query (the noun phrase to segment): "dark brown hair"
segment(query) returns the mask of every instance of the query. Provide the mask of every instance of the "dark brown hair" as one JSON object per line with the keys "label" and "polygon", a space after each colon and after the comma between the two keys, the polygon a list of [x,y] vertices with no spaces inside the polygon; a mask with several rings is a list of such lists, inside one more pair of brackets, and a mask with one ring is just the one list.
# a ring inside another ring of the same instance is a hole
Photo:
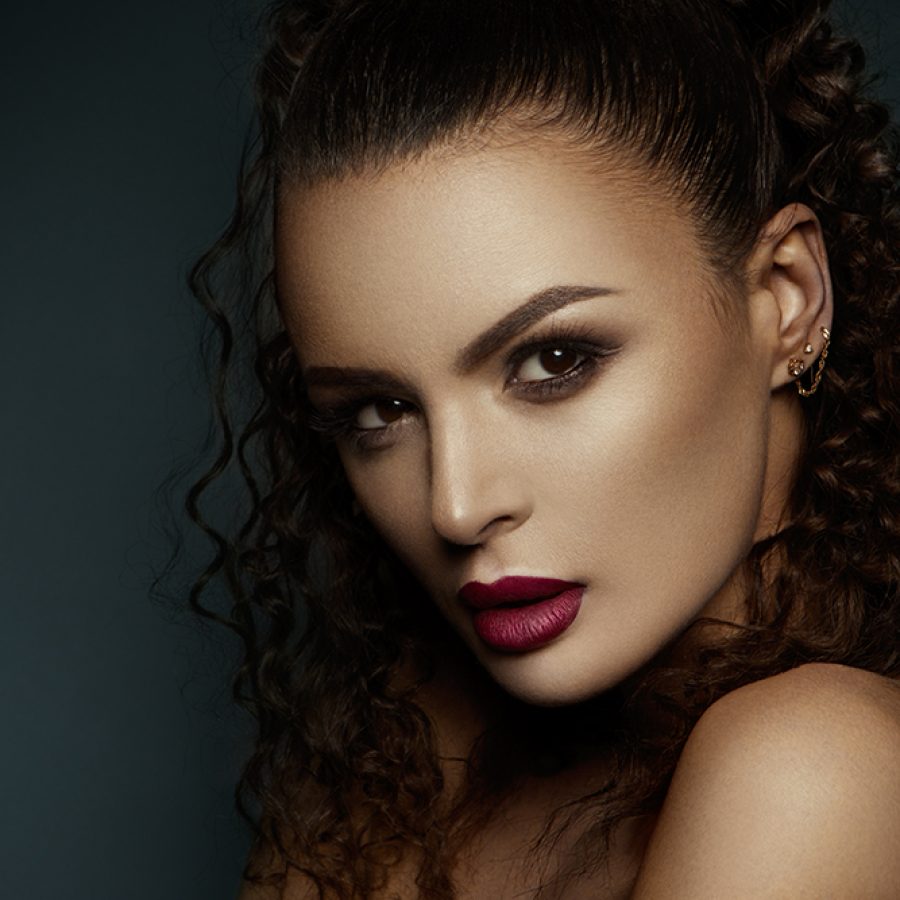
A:
{"label": "dark brown hair", "polygon": [[[689,731],[711,702],[741,685],[810,661],[838,662],[893,676],[900,674],[900,527],[898,282],[900,271],[896,136],[884,106],[867,96],[863,52],[857,43],[834,33],[824,0],[339,0],[277,3],[267,13],[267,46],[257,72],[257,133],[242,166],[238,203],[227,231],[194,268],[191,285],[209,313],[220,348],[214,394],[222,438],[220,454],[188,498],[189,511],[218,549],[190,596],[197,611],[227,624],[243,641],[244,658],[234,689],[258,720],[258,742],[240,783],[245,811],[282,870],[301,869],[327,897],[362,897],[377,887],[400,855],[418,860],[421,896],[452,898],[452,858],[495,794],[515,788],[516,772],[503,777],[491,766],[498,746],[525,724],[552,717],[554,743],[533,748],[522,774],[576,740],[604,747],[618,759],[618,776],[547,824],[549,837],[577,824],[590,847],[621,820],[658,809]],[[511,115],[522,128],[555,128],[592,153],[625,155],[689,205],[713,268],[733,282],[766,219],[792,200],[809,204],[823,224],[835,289],[834,338],[820,391],[802,403],[807,431],[786,528],[754,546],[747,563],[747,622],[675,666],[661,658],[628,687],[567,710],[537,710],[514,703],[473,755],[467,792],[448,815],[429,719],[415,702],[415,684],[399,688],[398,668],[412,659],[422,679],[440,631],[414,601],[421,592],[366,523],[350,515],[352,498],[333,448],[309,432],[296,360],[278,317],[272,277],[271,236],[277,186],[383,167],[439,144],[470,140]],[[205,522],[199,499],[236,459],[248,491],[249,513],[232,536]],[[236,339],[249,332],[260,401],[238,431],[226,390]],[[204,590],[215,577],[224,577],[233,600],[228,612],[204,604]]]}

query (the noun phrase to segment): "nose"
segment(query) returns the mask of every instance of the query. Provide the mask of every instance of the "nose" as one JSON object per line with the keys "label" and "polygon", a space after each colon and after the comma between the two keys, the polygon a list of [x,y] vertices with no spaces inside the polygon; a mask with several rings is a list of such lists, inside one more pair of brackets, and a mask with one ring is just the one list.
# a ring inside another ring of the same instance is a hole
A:
{"label": "nose", "polygon": [[431,515],[433,528],[444,539],[456,545],[471,546],[483,544],[492,537],[515,529],[528,519],[532,511],[530,490],[519,454],[513,452],[496,422],[478,422],[470,409],[458,411],[430,424],[430,471]]}

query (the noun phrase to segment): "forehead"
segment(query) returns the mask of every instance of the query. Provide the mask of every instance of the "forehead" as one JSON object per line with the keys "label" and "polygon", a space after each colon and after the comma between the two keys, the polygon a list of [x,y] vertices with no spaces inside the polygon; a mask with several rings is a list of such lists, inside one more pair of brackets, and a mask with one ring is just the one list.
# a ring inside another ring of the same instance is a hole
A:
{"label": "forehead", "polygon": [[355,176],[301,188],[286,187],[279,198],[276,227],[276,274],[281,312],[305,363],[351,364],[358,359],[371,363],[374,347],[388,353],[412,341],[437,348],[453,342],[463,343],[534,292],[553,284],[595,284],[626,291],[646,289],[677,276],[683,281],[702,269],[692,219],[639,169],[622,164],[599,169],[560,142],[542,140],[450,153],[431,153],[372,175]]}

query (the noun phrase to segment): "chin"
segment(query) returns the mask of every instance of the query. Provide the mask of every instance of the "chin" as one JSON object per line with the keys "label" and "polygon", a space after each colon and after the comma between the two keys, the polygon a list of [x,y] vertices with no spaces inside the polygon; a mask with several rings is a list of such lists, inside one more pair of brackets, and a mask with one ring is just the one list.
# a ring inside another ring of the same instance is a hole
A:
{"label": "chin", "polygon": [[597,696],[613,688],[627,676],[627,671],[617,671],[604,667],[586,671],[585,667],[576,663],[568,653],[557,652],[564,649],[562,645],[552,644],[541,649],[522,654],[494,655],[487,659],[484,653],[477,654],[483,666],[498,685],[510,695],[527,704],[544,707],[557,707],[577,704]]}

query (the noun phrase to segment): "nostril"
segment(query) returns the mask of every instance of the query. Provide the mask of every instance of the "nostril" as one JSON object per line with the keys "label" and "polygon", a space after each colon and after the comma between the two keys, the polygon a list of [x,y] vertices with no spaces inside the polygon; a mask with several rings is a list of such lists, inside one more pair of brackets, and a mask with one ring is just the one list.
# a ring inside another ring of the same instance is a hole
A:
{"label": "nostril", "polygon": [[485,525],[478,538],[484,539],[490,536],[490,534],[502,529],[505,524],[513,522],[514,520],[512,516],[508,514],[504,514],[496,517],[486,525]]}

